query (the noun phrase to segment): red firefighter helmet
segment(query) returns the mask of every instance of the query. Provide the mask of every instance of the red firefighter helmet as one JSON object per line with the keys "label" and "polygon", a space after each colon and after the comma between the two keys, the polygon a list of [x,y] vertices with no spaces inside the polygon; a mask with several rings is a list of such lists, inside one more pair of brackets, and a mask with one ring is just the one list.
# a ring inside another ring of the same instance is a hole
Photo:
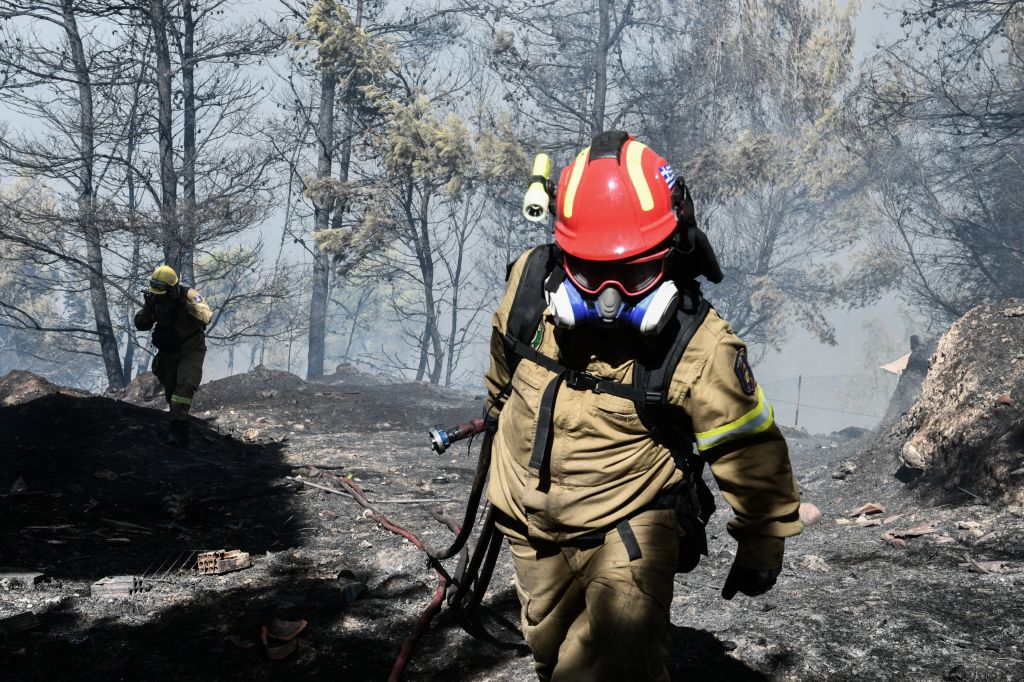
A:
{"label": "red firefighter helmet", "polygon": [[623,131],[609,131],[595,136],[590,147],[583,150],[561,173],[557,194],[557,216],[555,224],[555,241],[569,257],[586,261],[627,261],[663,245],[677,228],[677,216],[673,206],[672,194],[675,178],[671,167],[665,159]]}

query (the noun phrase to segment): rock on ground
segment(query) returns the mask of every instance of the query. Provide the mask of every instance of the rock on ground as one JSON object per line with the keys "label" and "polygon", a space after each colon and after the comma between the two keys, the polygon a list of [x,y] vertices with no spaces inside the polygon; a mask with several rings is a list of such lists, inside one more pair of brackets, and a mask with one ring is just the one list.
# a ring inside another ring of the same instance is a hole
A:
{"label": "rock on ground", "polygon": [[126,388],[124,395],[124,400],[136,404],[140,404],[144,405],[151,402],[164,399],[164,394],[163,387],[153,372],[147,371],[136,376],[129,384]]}
{"label": "rock on ground", "polygon": [[31,372],[18,370],[14,370],[0,378],[0,406],[10,406],[22,404],[40,397],[57,393],[63,393],[71,395],[83,396],[87,394],[78,390],[56,385],[45,379]]}
{"label": "rock on ground", "polygon": [[958,320],[939,341],[919,398],[899,426],[907,436],[900,452],[906,465],[926,472],[925,483],[950,490],[962,488],[984,499],[1024,503],[1024,479],[1009,474],[1024,464],[1024,320],[1019,301],[1009,300],[996,304],[977,307]]}

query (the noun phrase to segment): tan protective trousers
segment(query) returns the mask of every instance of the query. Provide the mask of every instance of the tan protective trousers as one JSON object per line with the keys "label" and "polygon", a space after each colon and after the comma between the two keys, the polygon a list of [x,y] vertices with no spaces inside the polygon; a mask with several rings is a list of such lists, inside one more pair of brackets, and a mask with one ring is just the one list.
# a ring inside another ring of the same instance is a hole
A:
{"label": "tan protective trousers", "polygon": [[629,520],[642,556],[632,562],[616,529],[592,545],[562,546],[531,543],[510,539],[518,594],[522,605],[521,624],[524,635],[533,652],[538,678],[545,682],[611,682],[668,681],[666,662],[670,646],[669,619],[678,549],[677,523],[674,510],[648,510]]}
{"label": "tan protective trousers", "polygon": [[158,353],[154,359],[152,369],[157,378],[163,386],[166,400],[168,402],[172,421],[187,421],[195,393],[202,380],[202,373],[206,350],[205,346],[197,346],[175,354]]}

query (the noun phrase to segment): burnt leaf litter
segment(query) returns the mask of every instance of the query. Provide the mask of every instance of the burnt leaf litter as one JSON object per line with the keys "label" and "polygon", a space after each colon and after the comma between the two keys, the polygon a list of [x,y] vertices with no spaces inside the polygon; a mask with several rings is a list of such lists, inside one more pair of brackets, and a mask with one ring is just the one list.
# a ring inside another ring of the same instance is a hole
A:
{"label": "burnt leaf litter", "polygon": [[[343,366],[319,383],[263,368],[204,385],[197,398],[191,451],[164,446],[166,416],[143,385],[119,400],[60,389],[23,372],[0,378],[0,664],[4,680],[278,680],[282,679],[383,680],[434,593],[438,576],[411,542],[378,526],[337,482],[339,476],[357,483],[380,512],[433,548],[448,545],[453,534],[430,513],[437,509],[459,524],[476,464],[477,443],[458,444],[442,456],[431,452],[426,431],[478,417],[481,398],[416,383],[397,384]],[[719,594],[736,546],[725,530],[724,502],[709,526],[711,553],[694,572],[678,576],[672,614],[670,671],[673,680],[1024,680],[1024,449],[1024,320],[1012,303],[975,310],[951,330],[955,343],[939,343],[920,400],[908,402],[875,431],[816,436],[790,431],[791,456],[804,500],[821,512],[802,535],[788,542],[784,570],[776,589],[760,598],[723,601]],[[528,680],[532,662],[517,649],[518,606],[507,554],[492,579],[481,623],[504,647],[468,636],[454,613],[443,610],[416,646],[405,680]],[[219,574],[199,574],[198,553],[215,550],[248,553],[252,566]],[[904,448],[913,440],[918,458]]]}

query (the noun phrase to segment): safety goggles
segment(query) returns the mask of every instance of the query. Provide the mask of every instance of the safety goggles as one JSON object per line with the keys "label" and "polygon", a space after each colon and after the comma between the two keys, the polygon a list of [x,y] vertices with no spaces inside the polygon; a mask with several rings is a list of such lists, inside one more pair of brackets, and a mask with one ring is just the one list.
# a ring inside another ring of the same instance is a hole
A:
{"label": "safety goggles", "polygon": [[658,252],[624,262],[620,261],[603,262],[599,261],[586,261],[566,255],[564,259],[564,269],[575,286],[580,290],[589,294],[596,294],[609,285],[613,285],[620,289],[626,296],[638,296],[651,290],[663,278],[668,248]]}
{"label": "safety goggles", "polygon": [[150,291],[154,293],[158,292],[163,293],[169,290],[172,286],[165,282],[153,279],[150,279],[149,283]]}

